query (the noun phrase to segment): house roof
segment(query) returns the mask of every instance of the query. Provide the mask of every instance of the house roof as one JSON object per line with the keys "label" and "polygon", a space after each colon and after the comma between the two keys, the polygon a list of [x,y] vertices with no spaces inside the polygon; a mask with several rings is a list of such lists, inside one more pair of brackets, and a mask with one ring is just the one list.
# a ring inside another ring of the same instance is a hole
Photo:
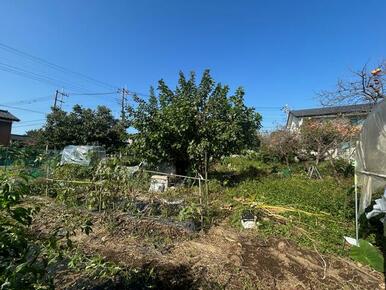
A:
{"label": "house roof", "polygon": [[26,135],[12,134],[11,135],[11,140],[14,141],[26,141],[30,140],[30,136]]}
{"label": "house roof", "polygon": [[9,112],[5,110],[0,110],[0,119],[5,120],[15,121],[17,122],[21,120],[19,119],[15,116]]}
{"label": "house roof", "polygon": [[339,106],[331,107],[315,108],[299,110],[294,110],[290,111],[290,114],[294,115],[296,117],[309,117],[316,116],[331,115],[335,115],[353,113],[368,113],[372,110],[373,106],[373,104],[356,104],[358,105],[353,105]]}

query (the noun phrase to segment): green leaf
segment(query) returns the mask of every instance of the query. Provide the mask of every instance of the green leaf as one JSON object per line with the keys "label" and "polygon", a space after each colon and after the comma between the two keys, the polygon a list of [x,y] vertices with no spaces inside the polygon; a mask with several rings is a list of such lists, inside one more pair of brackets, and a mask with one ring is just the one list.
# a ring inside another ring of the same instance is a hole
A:
{"label": "green leaf", "polygon": [[363,264],[371,266],[375,270],[380,272],[384,272],[384,258],[379,250],[368,242],[364,240],[360,239],[362,240],[359,240],[359,247],[355,246],[352,247],[350,253],[351,258]]}

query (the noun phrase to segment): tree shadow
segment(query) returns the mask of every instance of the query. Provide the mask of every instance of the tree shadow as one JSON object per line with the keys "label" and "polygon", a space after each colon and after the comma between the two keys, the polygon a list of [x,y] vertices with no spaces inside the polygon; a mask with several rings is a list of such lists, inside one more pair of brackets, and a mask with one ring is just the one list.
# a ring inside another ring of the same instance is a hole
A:
{"label": "tree shadow", "polygon": [[[376,216],[369,219],[366,218],[365,214],[362,214],[359,219],[360,227],[359,238],[366,238],[372,235],[375,237],[375,245],[381,252],[383,256],[383,281],[386,286],[386,223],[384,224],[379,220],[383,217],[380,215]],[[371,211],[375,202],[373,202],[370,206],[366,208],[365,212]]]}
{"label": "tree shadow", "polygon": [[234,187],[243,182],[249,180],[255,180],[259,181],[263,177],[268,176],[269,173],[266,170],[254,167],[255,166],[249,166],[239,171],[231,170],[224,170],[212,172],[208,175],[210,179],[214,179],[220,182],[223,186],[230,187]]}
{"label": "tree shadow", "polygon": [[386,288],[386,225],[381,223],[380,224],[376,236],[376,243],[379,247],[383,255],[384,262],[383,269],[383,278],[385,285],[385,290]]}
{"label": "tree shadow", "polygon": [[124,272],[108,279],[103,281],[85,277],[78,279],[69,289],[108,290],[133,289],[137,290],[146,289],[169,289],[173,290],[186,289],[221,289],[220,285],[215,282],[208,281],[202,278],[205,275],[200,275],[201,277],[192,274],[190,266],[182,264],[178,265],[171,264],[155,265],[153,262],[145,265],[140,269],[126,273]]}

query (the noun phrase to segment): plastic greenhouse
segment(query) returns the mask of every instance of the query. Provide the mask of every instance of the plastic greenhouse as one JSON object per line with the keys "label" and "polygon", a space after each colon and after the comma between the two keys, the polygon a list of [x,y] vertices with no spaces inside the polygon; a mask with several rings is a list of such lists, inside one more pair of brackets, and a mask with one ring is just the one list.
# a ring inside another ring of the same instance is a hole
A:
{"label": "plastic greenhouse", "polygon": [[[369,115],[363,125],[356,148],[355,161],[355,201],[356,223],[356,240],[358,243],[358,236],[359,226],[358,222],[359,214],[362,214],[371,203],[373,194],[378,191],[384,190],[386,186],[386,102],[381,102]],[[383,198],[376,200],[376,206],[374,206],[374,210],[378,213],[386,212],[386,199],[384,196]],[[357,185],[360,189],[360,196],[358,201]]]}

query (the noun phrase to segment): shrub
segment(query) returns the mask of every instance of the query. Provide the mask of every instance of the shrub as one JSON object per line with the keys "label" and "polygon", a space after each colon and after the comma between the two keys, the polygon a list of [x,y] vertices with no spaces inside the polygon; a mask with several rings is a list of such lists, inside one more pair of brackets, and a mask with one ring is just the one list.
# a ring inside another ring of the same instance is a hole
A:
{"label": "shrub", "polygon": [[1,289],[35,289],[35,287],[52,286],[52,282],[48,275],[47,268],[47,262],[40,253],[40,248],[37,244],[33,242],[26,229],[30,224],[32,220],[33,209],[20,206],[21,199],[26,194],[28,189],[25,177],[4,172],[0,172],[0,281]]}
{"label": "shrub", "polygon": [[332,153],[344,142],[346,142],[356,137],[359,131],[359,128],[350,124],[348,120],[341,118],[343,119],[324,121],[318,121],[308,120],[303,123],[300,129],[302,149],[308,153],[309,160],[313,157],[315,158],[316,164],[327,157],[332,158]]}
{"label": "shrub", "polygon": [[354,176],[354,169],[355,169],[352,163],[344,159],[340,158],[332,161],[337,172],[343,176],[346,177]]}
{"label": "shrub", "polygon": [[263,145],[268,154],[273,155],[278,161],[285,162],[288,167],[291,160],[292,161],[296,155],[299,150],[300,142],[299,135],[287,129],[283,128],[275,131],[268,135],[263,138]]}
{"label": "shrub", "polygon": [[76,180],[83,179],[90,179],[92,176],[93,168],[91,167],[74,164],[65,164],[63,165],[58,165],[54,168],[53,169],[51,175],[54,179]]}

